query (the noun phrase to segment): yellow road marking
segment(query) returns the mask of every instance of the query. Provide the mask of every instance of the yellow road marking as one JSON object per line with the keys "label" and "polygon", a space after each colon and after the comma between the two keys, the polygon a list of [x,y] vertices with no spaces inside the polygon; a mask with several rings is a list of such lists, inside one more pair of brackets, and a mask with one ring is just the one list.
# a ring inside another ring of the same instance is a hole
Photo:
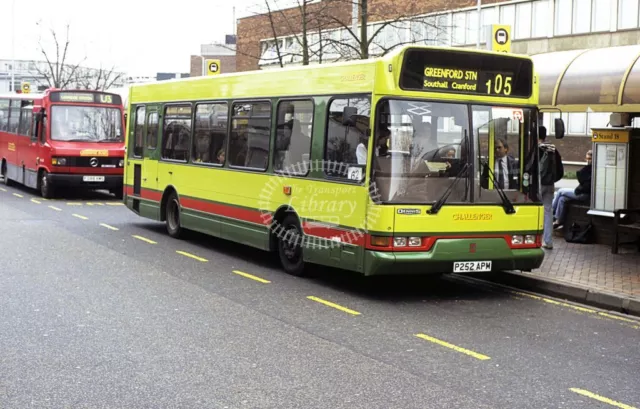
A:
{"label": "yellow road marking", "polygon": [[131,236],[139,240],[146,242],[150,244],[158,244],[154,241],[141,236],[137,235],[135,235]]}
{"label": "yellow road marking", "polygon": [[32,198],[31,201],[32,202],[37,204],[41,204],[41,202],[37,200]]}
{"label": "yellow road marking", "polygon": [[597,311],[593,309],[587,308],[566,303],[547,298],[521,292],[512,291],[512,293],[522,296],[541,301],[551,304],[570,308],[581,312],[592,313],[596,313]]}
{"label": "yellow road marking", "polygon": [[13,195],[17,197],[21,198],[25,197],[22,195],[17,193],[13,193]]}
{"label": "yellow road marking", "polygon": [[616,407],[624,409],[637,409],[635,407],[621,403],[599,395],[593,393],[583,389],[575,388],[570,388],[571,391],[576,393],[610,405]]}
{"label": "yellow road marking", "polygon": [[308,296],[307,298],[309,299],[317,302],[331,307],[350,314],[353,315],[361,315],[361,313],[350,309],[331,302],[322,299],[314,296]]}
{"label": "yellow road marking", "polygon": [[117,228],[104,223],[100,223],[100,226],[102,226],[109,229],[114,231],[118,231],[119,229]]}
{"label": "yellow road marking", "polygon": [[102,206],[105,204],[101,203],[91,202],[87,202],[86,205],[90,206],[97,205]]}
{"label": "yellow road marking", "polygon": [[57,211],[61,211],[63,210],[54,206],[47,206],[50,208]]}
{"label": "yellow road marking", "polygon": [[487,360],[491,359],[488,356],[481,354],[475,352],[449,343],[427,335],[423,334],[416,334],[416,336],[420,338],[434,343],[441,346],[446,347],[461,353],[471,356],[480,360]]}
{"label": "yellow road marking", "polygon": [[637,324],[640,322],[637,320],[630,319],[628,318],[622,317],[607,313],[603,312],[598,312],[598,315],[613,319],[631,323]]}
{"label": "yellow road marking", "polygon": [[72,214],[73,216],[84,220],[88,220],[88,218],[84,216],[77,214]]}
{"label": "yellow road marking", "polygon": [[106,203],[107,205],[112,206],[123,206],[124,204],[125,203],[115,202],[110,202]]}
{"label": "yellow road marking", "polygon": [[180,251],[176,251],[177,253],[194,259],[203,262],[208,262],[208,260],[186,252]]}
{"label": "yellow road marking", "polygon": [[82,203],[78,202],[67,202],[66,204],[70,206],[82,206]]}
{"label": "yellow road marking", "polygon": [[514,294],[525,297],[545,302],[554,305],[556,305],[572,309],[581,312],[597,315],[611,319],[636,324],[640,323],[638,320],[627,318],[604,312],[598,311],[594,309],[573,305],[568,303],[562,302],[547,298],[521,292],[511,291]]}
{"label": "yellow road marking", "polygon": [[237,274],[256,281],[263,283],[270,283],[270,281],[261,278],[244,272],[236,270],[234,270],[233,273]]}
{"label": "yellow road marking", "polygon": [[7,190],[3,188],[0,187],[0,191],[5,192],[7,192]]}

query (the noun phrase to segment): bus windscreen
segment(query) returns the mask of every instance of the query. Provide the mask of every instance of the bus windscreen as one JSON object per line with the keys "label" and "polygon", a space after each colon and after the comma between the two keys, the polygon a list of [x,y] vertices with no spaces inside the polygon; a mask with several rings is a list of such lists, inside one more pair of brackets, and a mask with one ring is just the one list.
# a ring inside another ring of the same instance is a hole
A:
{"label": "bus windscreen", "polygon": [[410,49],[406,51],[400,75],[400,87],[405,90],[432,92],[473,94],[477,95],[528,98],[532,95],[533,70],[533,63],[529,60],[506,55],[475,54],[448,50],[438,50]]}

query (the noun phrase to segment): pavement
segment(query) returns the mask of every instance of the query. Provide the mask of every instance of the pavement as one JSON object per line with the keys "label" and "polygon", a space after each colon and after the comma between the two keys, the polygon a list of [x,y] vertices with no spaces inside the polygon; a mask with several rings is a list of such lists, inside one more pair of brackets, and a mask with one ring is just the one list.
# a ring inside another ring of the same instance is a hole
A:
{"label": "pavement", "polygon": [[194,234],[182,241],[169,238],[162,224],[142,219],[106,195],[44,201],[28,189],[0,188],[0,289],[0,351],[0,408],[123,408],[146,407],[187,408],[422,408],[563,408],[640,407],[637,373],[640,363],[637,343],[640,321],[629,315],[498,285],[470,276],[449,276],[442,280],[386,278],[371,280],[340,271],[320,269],[314,277],[305,279],[284,275],[273,257],[239,245]]}
{"label": "pavement", "polygon": [[[612,254],[610,246],[595,244],[584,245],[565,242],[562,237],[555,237],[553,250],[545,250],[545,258],[542,267],[529,273],[516,271],[505,272],[498,274],[484,274],[482,278],[493,282],[538,292],[610,310],[640,316],[640,252],[621,249],[619,254]],[[556,184],[556,189],[577,186],[577,180],[563,179]]]}

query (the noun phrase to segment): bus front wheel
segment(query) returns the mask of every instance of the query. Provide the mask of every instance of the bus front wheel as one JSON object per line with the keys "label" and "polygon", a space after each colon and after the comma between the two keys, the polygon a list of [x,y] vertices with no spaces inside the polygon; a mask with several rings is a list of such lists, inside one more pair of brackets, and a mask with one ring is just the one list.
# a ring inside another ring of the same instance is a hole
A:
{"label": "bus front wheel", "polygon": [[46,199],[52,198],[53,194],[53,188],[50,183],[47,176],[48,176],[48,172],[43,170],[40,177],[39,188],[41,196]]}
{"label": "bus front wheel", "polygon": [[167,231],[170,236],[174,238],[179,238],[182,236],[183,232],[180,221],[180,205],[179,200],[176,193],[172,192],[169,197],[167,201],[166,208],[166,225]]}
{"label": "bus front wheel", "polygon": [[305,264],[303,260],[303,235],[297,217],[288,214],[284,219],[279,227],[278,238],[278,251],[281,264],[284,270],[289,274],[296,276],[305,276]]}

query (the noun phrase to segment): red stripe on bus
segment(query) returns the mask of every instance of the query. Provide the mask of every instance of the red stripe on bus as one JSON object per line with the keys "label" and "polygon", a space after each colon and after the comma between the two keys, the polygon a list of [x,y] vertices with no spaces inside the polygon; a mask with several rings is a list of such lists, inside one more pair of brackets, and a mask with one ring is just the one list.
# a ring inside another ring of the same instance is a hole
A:
{"label": "red stripe on bus", "polygon": [[216,203],[209,202],[188,198],[180,198],[181,205],[186,208],[226,217],[242,220],[248,222],[264,225],[269,225],[272,217],[267,213],[262,213],[261,211],[248,209]]}
{"label": "red stripe on bus", "polygon": [[341,242],[360,246],[364,246],[366,241],[366,235],[363,231],[335,228],[323,225],[313,222],[305,222],[303,225],[303,230],[304,234],[323,238],[329,240],[335,238],[339,238]]}

